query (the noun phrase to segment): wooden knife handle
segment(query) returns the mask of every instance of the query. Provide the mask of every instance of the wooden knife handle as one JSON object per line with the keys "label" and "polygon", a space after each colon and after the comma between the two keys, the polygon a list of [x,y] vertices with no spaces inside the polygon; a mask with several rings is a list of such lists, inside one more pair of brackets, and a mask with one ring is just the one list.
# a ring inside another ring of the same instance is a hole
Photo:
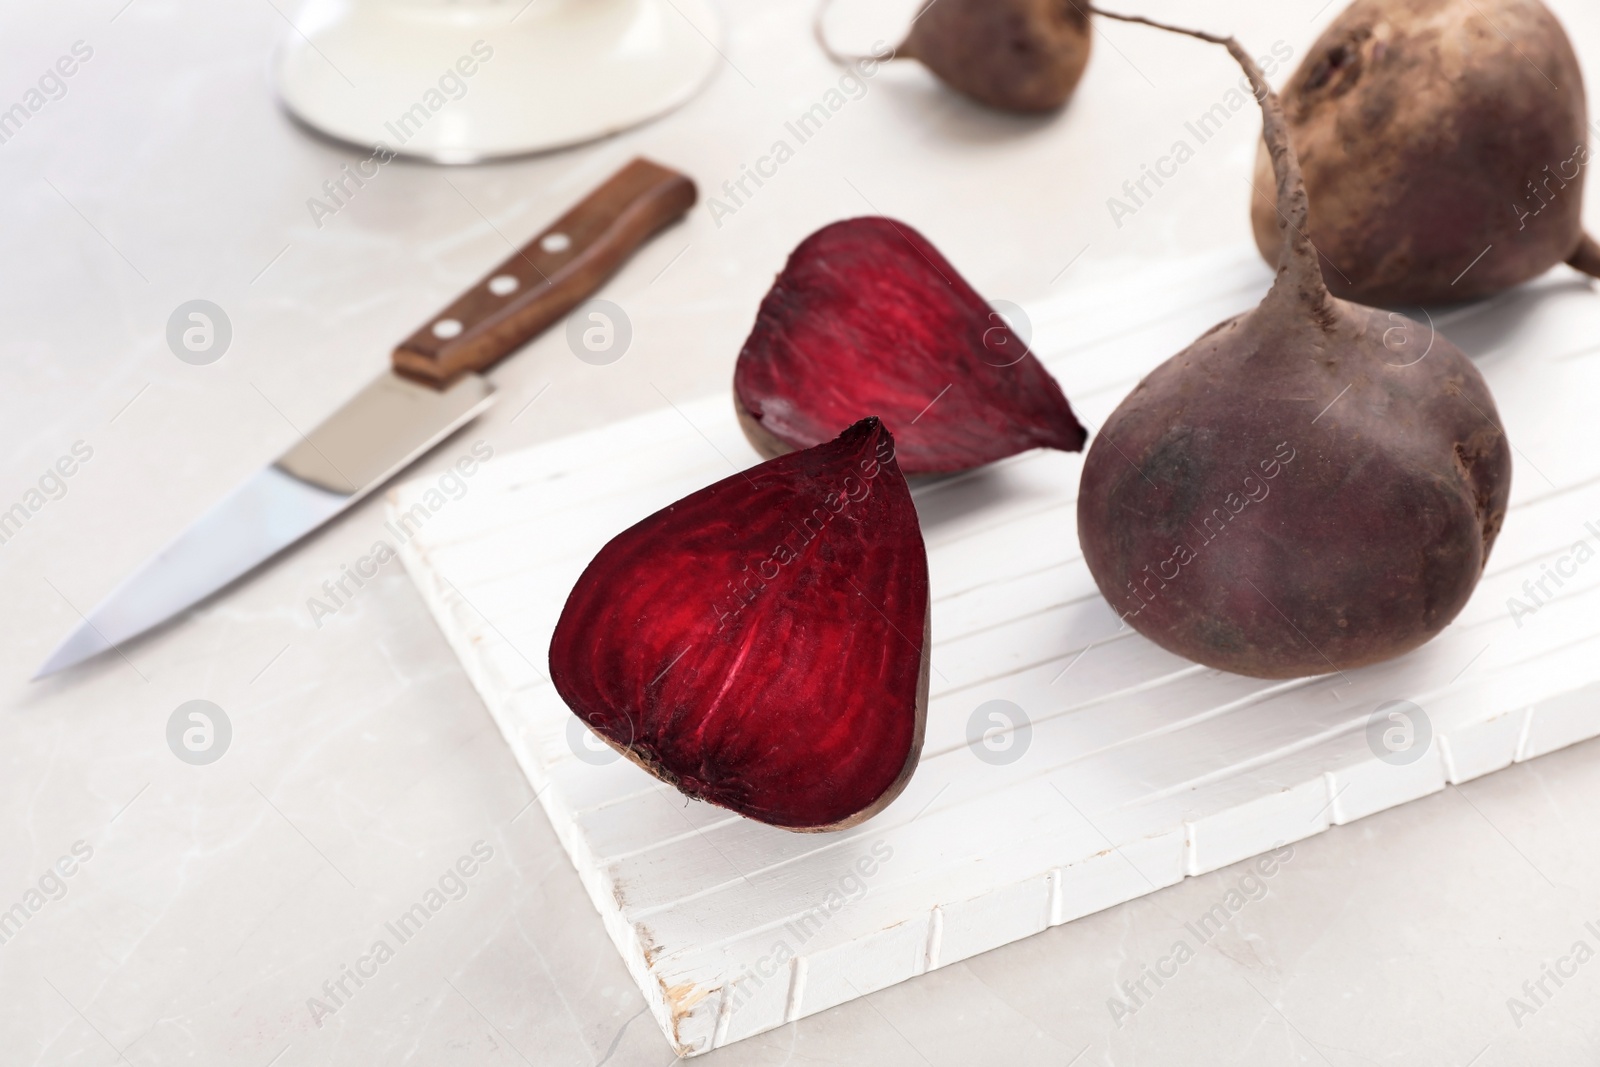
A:
{"label": "wooden knife handle", "polygon": [[484,371],[525,344],[597,290],[645,241],[686,213],[696,201],[696,186],[686,175],[640,158],[634,159],[393,350],[393,367],[402,375],[442,388],[469,372]]}

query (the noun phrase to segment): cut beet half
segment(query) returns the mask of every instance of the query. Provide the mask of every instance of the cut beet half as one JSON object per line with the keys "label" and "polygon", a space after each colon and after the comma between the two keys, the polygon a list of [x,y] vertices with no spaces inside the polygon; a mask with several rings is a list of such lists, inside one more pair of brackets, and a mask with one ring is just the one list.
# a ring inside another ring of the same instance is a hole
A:
{"label": "cut beet half", "polygon": [[826,441],[866,415],[877,414],[895,435],[901,470],[908,475],[965,471],[1036,447],[1080,451],[1087,436],[1059,386],[1001,316],[989,306],[922,235],[903,223],[881,217],[862,217],[832,224],[807,237],[794,251],[762,303],[754,327],[738,357],[734,381],[735,404],[746,435],[761,454],[773,456]]}
{"label": "cut beet half", "polygon": [[902,790],[914,770],[922,744],[930,662],[928,566],[917,514],[895,456],[895,443],[878,418],[866,418],[825,444],[770,460],[692,494],[616,536],[590,563],[567,599],[549,650],[551,678],[564,701],[598,736],[647,771],[687,794],[766,823],[796,831],[840,830],[881,810]]}

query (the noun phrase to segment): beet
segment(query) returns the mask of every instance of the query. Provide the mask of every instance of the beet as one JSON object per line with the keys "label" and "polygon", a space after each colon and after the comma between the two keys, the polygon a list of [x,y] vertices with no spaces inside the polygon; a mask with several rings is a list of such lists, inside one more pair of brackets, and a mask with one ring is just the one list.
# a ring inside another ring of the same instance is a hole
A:
{"label": "beet", "polygon": [[[1024,114],[1053,111],[1066,103],[1082,76],[1090,56],[1092,37],[1087,8],[1071,0],[928,0],[914,19],[907,37],[890,57],[918,60],[948,86],[989,107]],[[818,12],[817,37],[825,52],[838,63],[852,62],[832,50],[820,25],[825,6]]]}
{"label": "beet", "polygon": [[915,509],[894,455],[894,440],[877,418],[866,418],[825,444],[760,464],[690,495],[616,536],[588,565],[566,602],[550,646],[550,674],[558,693],[591,730],[642,768],[686,794],[769,824],[797,831],[832,830],[855,824],[882,809],[902,790],[915,768],[922,743],[930,664],[928,564]]}
{"label": "beet", "polygon": [[1025,113],[1051,111],[1066,103],[1082,76],[1090,55],[1092,37],[1087,10],[1070,0],[929,0],[919,13],[897,55],[919,60],[947,85],[981,103],[997,109]]}
{"label": "beet", "polygon": [[[1364,303],[1393,306],[1478,299],[1518,285],[1565,261],[1590,274],[1600,274],[1600,249],[1583,233],[1581,215],[1588,135],[1583,81],[1575,55],[1558,20],[1539,0],[1356,0],[1322,34],[1282,91],[1291,140],[1300,158],[1310,203],[1310,234],[1323,258],[1325,278],[1334,295]],[[1258,155],[1252,216],[1256,243],[1269,262],[1276,261],[1280,244],[1278,212],[1270,194],[1272,163],[1264,147]]]}
{"label": "beet", "polygon": [[1308,203],[1280,104],[1251,58],[1234,40],[1178,30],[1227,46],[1247,72],[1261,102],[1284,228],[1276,282],[1257,308],[1219,325],[1147,376],[1109,418],[1086,456],[1078,505],[1079,536],[1085,559],[1102,593],[1131,626],[1166,649],[1214,668],[1267,678],[1304,676],[1352,668],[1397,656],[1429,640],[1461,610],[1478,581],[1506,511],[1511,468],[1509,447],[1488,389],[1472,362],[1442,337],[1417,337],[1422,330],[1399,316],[1337,299],[1328,292],[1305,228]]}
{"label": "beet", "polygon": [[921,234],[904,224],[877,216],[836,222],[812,234],[796,248],[761,305],[754,326],[739,355],[734,376],[735,405],[748,439],[765,456],[824,442],[865,415],[878,414],[896,435],[900,468],[908,475],[961,471],[1037,447],[1080,451],[1087,435],[1056,382],[1009,327]]}

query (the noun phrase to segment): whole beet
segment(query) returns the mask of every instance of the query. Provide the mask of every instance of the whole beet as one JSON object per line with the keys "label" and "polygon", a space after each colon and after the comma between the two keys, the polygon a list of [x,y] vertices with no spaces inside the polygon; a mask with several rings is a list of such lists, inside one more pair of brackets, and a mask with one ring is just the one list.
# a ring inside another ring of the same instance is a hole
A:
{"label": "whole beet", "polygon": [[1357,667],[1397,656],[1429,640],[1459,612],[1475,587],[1504,516],[1510,484],[1510,452],[1482,375],[1458,349],[1405,319],[1330,296],[1305,231],[1307,198],[1280,104],[1257,67],[1233,39],[1191,33],[1227,46],[1248,73],[1262,105],[1283,225],[1277,278],[1259,307],[1215,327],[1146,377],[1108,419],[1086,457],[1078,504],[1079,535],[1085,559],[1102,593],[1130,626],[1170,651],[1215,668],[1262,677],[1297,677]]}
{"label": "whole beet", "polygon": [[[1581,72],[1563,27],[1540,0],[1356,0],[1321,35],[1282,92],[1291,140],[1300,160],[1310,201],[1310,234],[1324,260],[1324,276],[1335,295],[1365,303],[1392,306],[1477,299],[1518,285],[1565,261],[1591,274],[1600,273],[1600,250],[1582,231],[1583,174],[1588,159],[1586,106]],[[1258,154],[1252,216],[1256,245],[1271,263],[1281,246],[1270,156],[1264,146]]]}
{"label": "whole beet", "polygon": [[[1089,59],[1092,38],[1087,5],[1071,0],[927,0],[914,18],[907,37],[888,58],[918,60],[948,86],[989,107],[1019,113],[1049,112],[1065,105],[1081,78]],[[828,0],[823,0],[813,29],[827,56],[845,65],[852,60],[832,50],[822,26]]]}
{"label": "whole beet", "polygon": [[918,59],[949,86],[990,107],[1017,112],[1040,112],[1058,109],[1068,100],[1082,76],[1089,58],[1092,38],[1087,8],[1069,0],[929,0],[919,13],[897,55]]}

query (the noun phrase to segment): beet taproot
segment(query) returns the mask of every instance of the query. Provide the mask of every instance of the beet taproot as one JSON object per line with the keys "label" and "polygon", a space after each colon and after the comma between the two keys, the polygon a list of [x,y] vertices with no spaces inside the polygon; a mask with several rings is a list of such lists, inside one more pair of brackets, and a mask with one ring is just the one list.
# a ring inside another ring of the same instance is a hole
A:
{"label": "beet taproot", "polygon": [[[1310,235],[1323,259],[1323,273],[1332,293],[1344,299],[1390,307],[1479,299],[1523,283],[1564,261],[1589,274],[1600,274],[1600,248],[1583,232],[1581,213],[1589,137],[1582,74],[1563,26],[1540,0],[1355,0],[1320,36],[1281,93],[1292,143],[1299,157],[1310,203]],[[1251,215],[1256,243],[1267,261],[1276,262],[1280,244],[1270,153],[1263,147],[1258,154]]]}
{"label": "beet taproot", "polygon": [[566,600],[549,652],[550,676],[559,695],[594,733],[642,768],[684,793],[760,821],[795,831],[823,831],[851,826],[880,810],[899,794],[915,769],[922,743],[930,669],[928,566],[916,510],[894,456],[894,440],[876,417],[857,422],[833,441],[760,464],[692,494],[617,535],[591,561]]}
{"label": "beet taproot", "polygon": [[[918,60],[949,87],[990,108],[1024,114],[1047,112],[1061,108],[1070,98],[1086,68],[1091,51],[1092,35],[1087,8],[1072,0],[927,0],[912,22],[906,38],[887,58]],[[826,2],[818,9],[815,27],[817,39],[827,56],[846,66],[859,58],[839,55],[830,45],[823,27]]]}
{"label": "beet taproot", "polygon": [[1041,446],[1078,452],[1087,437],[1059,386],[1002,317],[988,305],[923,235],[903,223],[878,216],[836,222],[815,232],[797,246],[761,304],[755,323],[737,359],[734,380],[735,406],[747,437],[762,455],[771,456],[826,441],[867,414],[879,415],[895,435],[899,465],[906,475],[956,472]]}
{"label": "beet taproot", "polygon": [[1276,280],[1259,307],[1218,325],[1145,377],[1107,420],[1086,455],[1078,504],[1079,537],[1087,564],[1106,599],[1134,629],[1168,650],[1211,667],[1266,678],[1307,676],[1349,669],[1399,656],[1432,638],[1460,611],[1475,587],[1505,515],[1512,467],[1509,446],[1486,384],[1473,364],[1449,342],[1402,317],[1333,297],[1326,286],[1306,230],[1307,198],[1281,105],[1251,57],[1234,40],[1114,15],[1225,45],[1249,74],[1263,111],[1283,228]]}

